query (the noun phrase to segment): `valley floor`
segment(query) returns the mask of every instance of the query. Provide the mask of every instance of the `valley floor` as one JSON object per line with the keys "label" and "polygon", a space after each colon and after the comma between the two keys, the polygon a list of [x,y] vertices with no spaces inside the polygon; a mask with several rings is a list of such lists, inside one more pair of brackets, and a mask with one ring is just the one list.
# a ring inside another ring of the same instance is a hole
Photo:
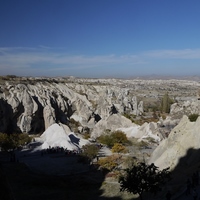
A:
{"label": "valley floor", "polygon": [[[135,196],[127,193],[121,193],[119,189],[119,185],[117,181],[109,178],[104,174],[94,168],[93,169],[87,165],[79,163],[77,157],[72,155],[65,155],[61,153],[55,154],[48,154],[44,155],[39,152],[30,153],[28,150],[16,153],[16,162],[10,162],[10,155],[0,152],[1,173],[1,177],[4,177],[6,182],[1,188],[4,188],[5,196],[4,200],[35,200],[39,199],[44,200],[80,200],[124,200],[139,199]],[[185,194],[185,188],[183,187],[182,191],[179,190],[178,192],[172,195],[172,200],[186,200],[193,199],[191,194],[187,196]],[[165,199],[165,192],[155,197],[146,194],[144,200],[154,200]],[[111,153],[108,148],[103,148],[100,152],[102,156],[109,155]],[[200,198],[200,184],[196,189]],[[166,192],[170,186],[166,186]],[[143,150],[145,151],[150,151],[151,149]]]}

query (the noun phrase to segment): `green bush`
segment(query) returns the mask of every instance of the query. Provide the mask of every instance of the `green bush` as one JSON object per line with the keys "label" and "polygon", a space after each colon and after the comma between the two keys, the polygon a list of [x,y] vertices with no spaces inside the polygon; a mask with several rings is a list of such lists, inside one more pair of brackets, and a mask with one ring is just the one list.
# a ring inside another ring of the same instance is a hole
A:
{"label": "green bush", "polygon": [[195,122],[199,116],[198,114],[192,114],[188,116],[188,117],[191,122]]}
{"label": "green bush", "polygon": [[99,137],[97,139],[98,142],[106,145],[111,148],[114,144],[113,140],[110,135],[105,134],[103,135],[102,135]]}
{"label": "green bush", "polygon": [[113,147],[115,143],[124,144],[130,143],[129,142],[125,134],[126,133],[122,133],[124,132],[117,130],[119,131],[115,131],[110,134],[106,134],[102,135],[101,136],[97,138],[98,142],[99,142],[106,145],[110,148],[112,148]]}
{"label": "green bush", "polygon": [[82,148],[82,152],[83,151],[81,154],[82,157],[86,157],[89,161],[92,161],[97,155],[99,151],[99,149],[97,145],[93,144],[86,144],[88,145],[84,145]]}
{"label": "green bush", "polygon": [[127,144],[128,142],[128,140],[125,133],[121,131],[117,130],[119,131],[115,131],[111,133],[111,137],[113,138],[114,142],[114,143]]}
{"label": "green bush", "polygon": [[29,135],[24,133],[18,134],[9,134],[9,135],[4,133],[0,133],[0,146],[3,151],[6,151],[16,149],[18,147],[24,146],[25,145],[31,142],[31,137],[27,136]]}

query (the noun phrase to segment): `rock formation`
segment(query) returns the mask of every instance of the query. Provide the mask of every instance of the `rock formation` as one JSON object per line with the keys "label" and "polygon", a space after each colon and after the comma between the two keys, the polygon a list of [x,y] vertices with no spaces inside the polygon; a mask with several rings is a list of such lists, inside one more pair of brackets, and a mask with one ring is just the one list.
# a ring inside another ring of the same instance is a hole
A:
{"label": "rock formation", "polygon": [[114,115],[110,115],[109,117],[98,122],[92,131],[91,136],[93,138],[97,138],[99,136],[106,130],[114,131],[120,128],[124,127],[124,128],[133,126],[133,123],[128,119],[121,115],[117,114],[112,114]]}
{"label": "rock formation", "polygon": [[178,125],[170,132],[169,137],[163,140],[155,150],[152,155],[149,161],[149,163],[153,163],[157,166],[161,168],[161,169],[169,167],[171,168],[171,170],[175,169],[179,163],[181,158],[184,158],[187,154],[187,159],[182,160],[182,165],[186,168],[191,167],[195,165],[200,162],[200,157],[192,152],[189,156],[188,154],[188,150],[196,150],[200,149],[200,118],[198,118],[196,122],[190,122],[187,116],[183,116],[183,117]]}
{"label": "rock formation", "polygon": [[196,99],[191,99],[193,100],[189,100],[182,102],[175,103],[171,106],[170,113],[173,117],[174,118],[178,118],[180,119],[183,115],[187,115],[187,116],[191,114],[199,114],[200,116],[200,100]]}
{"label": "rock formation", "polygon": [[62,125],[56,124],[52,124],[51,126],[47,128],[47,130],[39,137],[41,138],[36,138],[36,141],[40,143],[41,143],[41,145],[35,149],[35,151],[43,149],[54,148],[58,148],[56,147],[62,148],[73,151],[74,150],[78,151],[84,145],[89,143],[90,142],[76,135],[72,132],[67,132],[70,131],[65,129],[67,128]]}
{"label": "rock formation", "polygon": [[[199,83],[194,81],[172,80],[142,80],[136,79],[130,80],[108,79],[95,79],[59,78],[55,79],[47,78],[18,78],[5,80],[0,86],[0,132],[5,132],[9,133],[18,132],[23,132],[31,134],[38,133],[42,133],[55,123],[59,123],[68,127],[70,131],[83,133],[90,132],[92,138],[96,138],[107,129],[112,131],[118,129],[124,129],[127,135],[131,135],[139,139],[144,139],[152,136],[157,143],[165,138],[175,126],[179,123],[180,119],[184,114],[193,113],[200,113],[200,104],[196,97],[196,92],[199,87]],[[135,133],[135,125],[128,119],[124,117],[124,114],[135,116],[139,116],[146,112],[159,102],[167,90],[169,95],[178,102],[172,105],[170,114],[164,121],[161,117],[158,123],[146,123],[137,129],[138,133]]]}
{"label": "rock formation", "polygon": [[[91,84],[63,81],[56,81],[53,79],[44,79],[40,80],[28,79],[25,82],[19,83],[15,81],[6,81],[5,84],[0,85],[0,132],[21,132],[34,134],[35,133],[41,133],[54,123],[61,123],[69,126],[70,119],[74,119],[83,128],[88,127],[92,129],[96,126],[97,122],[105,120],[114,114],[122,114],[125,112],[131,113],[135,115],[140,115],[143,111],[143,105],[142,101],[138,102],[136,97],[133,93],[129,93],[129,89],[111,84],[98,82],[98,84]],[[126,121],[122,116],[124,121]]]}

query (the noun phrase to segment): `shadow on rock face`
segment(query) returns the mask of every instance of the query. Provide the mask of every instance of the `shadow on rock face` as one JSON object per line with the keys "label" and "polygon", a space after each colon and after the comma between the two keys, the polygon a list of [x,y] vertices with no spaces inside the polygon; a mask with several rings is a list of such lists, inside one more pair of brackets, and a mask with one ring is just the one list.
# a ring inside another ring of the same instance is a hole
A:
{"label": "shadow on rock face", "polygon": [[70,134],[69,137],[72,143],[78,145],[79,145],[80,139],[76,137],[72,134]]}

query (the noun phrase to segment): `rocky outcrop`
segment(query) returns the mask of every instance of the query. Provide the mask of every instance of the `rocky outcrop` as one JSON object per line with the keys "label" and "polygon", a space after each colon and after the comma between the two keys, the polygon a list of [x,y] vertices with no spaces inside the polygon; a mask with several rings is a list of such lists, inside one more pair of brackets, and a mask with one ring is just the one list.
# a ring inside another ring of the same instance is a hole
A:
{"label": "rocky outcrop", "polygon": [[178,102],[171,105],[169,115],[165,118],[167,119],[162,119],[162,117],[160,117],[158,124],[160,128],[161,133],[167,136],[175,126],[177,126],[180,121],[184,115],[189,116],[192,114],[195,114],[200,115],[200,101],[196,99],[190,99],[192,100],[182,101]]}
{"label": "rocky outcrop", "polygon": [[97,123],[92,132],[91,135],[92,138],[96,138],[102,134],[106,130],[114,131],[120,128],[125,127],[125,128],[128,127],[133,126],[133,124],[130,120],[119,114],[114,114],[107,117],[109,118],[103,119]]}
{"label": "rocky outcrop", "polygon": [[193,114],[199,114],[200,116],[200,100],[196,99],[197,100],[190,100],[190,101],[188,100],[183,102],[175,103],[171,105],[170,114],[172,116],[175,118],[181,119],[180,118],[184,115],[190,116],[188,115]]}
{"label": "rocky outcrop", "polygon": [[35,151],[43,149],[55,148],[59,147],[60,149],[61,147],[65,149],[73,151],[74,150],[79,151],[82,146],[87,144],[90,142],[76,135],[72,132],[67,132],[70,130],[66,130],[66,127],[60,124],[60,125],[55,123],[48,127],[46,131],[38,138],[36,138],[36,142],[41,143],[41,145],[35,149]]}
{"label": "rocky outcrop", "polygon": [[[98,83],[92,84],[65,82],[54,81],[54,79],[44,79],[39,81],[32,79],[27,79],[26,82],[20,83],[16,83],[12,81],[8,81],[4,84],[0,86],[0,132],[14,132],[37,133],[41,133],[53,124],[59,122],[68,126],[70,119],[73,119],[79,123],[79,126],[86,127],[92,129],[96,126],[98,122],[106,120],[113,115],[118,114],[122,114],[125,112],[136,115],[142,114],[143,110],[143,105],[142,101],[138,102],[137,98],[134,94],[129,92],[129,89],[114,85]],[[122,123],[128,121],[123,118]]]}
{"label": "rocky outcrop", "polygon": [[127,136],[129,138],[135,138],[139,140],[137,141],[143,141],[156,143],[158,144],[161,140],[165,138],[161,133],[159,129],[159,128],[158,124],[154,122],[149,122],[151,123],[145,123],[141,126],[134,124],[133,124],[127,128],[121,128],[117,129],[120,130],[124,132]]}
{"label": "rocky outcrop", "polygon": [[173,129],[169,135],[169,137],[163,140],[155,150],[152,155],[149,161],[149,163],[154,163],[154,164],[162,169],[165,168],[170,167],[171,170],[175,169],[180,162],[180,159],[185,157],[185,159],[182,159],[181,164],[185,169],[193,166],[200,162],[200,157],[196,154],[198,153],[189,153],[188,155],[188,150],[195,152],[199,152],[196,150],[200,149],[200,118],[198,118],[196,122],[190,122],[187,116],[183,116],[183,117],[178,125]]}
{"label": "rocky outcrop", "polygon": [[46,105],[43,110],[44,121],[45,125],[45,129],[46,129],[52,125],[52,124],[56,123],[55,109],[50,105]]}
{"label": "rocky outcrop", "polygon": [[[155,136],[158,129],[161,133],[160,138],[168,134],[173,127],[177,125],[183,114],[191,112],[195,113],[199,112],[199,101],[194,102],[194,91],[199,87],[199,83],[190,81],[184,81],[172,80],[168,81],[160,80],[141,80],[95,79],[69,79],[59,78],[55,79],[47,78],[42,79],[32,78],[20,78],[6,81],[0,85],[0,132],[11,132],[42,133],[50,126],[55,123],[60,123],[66,125],[73,131],[83,131],[87,130],[92,131],[92,136],[98,135],[106,129],[114,130],[116,128],[125,128],[133,125],[131,121],[121,116],[125,113],[129,116],[141,116],[144,112],[144,106],[152,106],[148,103],[151,101],[156,102],[164,94],[169,91],[179,100],[177,104],[172,104],[170,116],[164,120],[160,119],[158,126],[154,134]],[[183,102],[183,99],[191,97],[189,103]],[[148,112],[148,108],[145,108],[145,112]],[[179,92],[183,89],[183,93]]]}

